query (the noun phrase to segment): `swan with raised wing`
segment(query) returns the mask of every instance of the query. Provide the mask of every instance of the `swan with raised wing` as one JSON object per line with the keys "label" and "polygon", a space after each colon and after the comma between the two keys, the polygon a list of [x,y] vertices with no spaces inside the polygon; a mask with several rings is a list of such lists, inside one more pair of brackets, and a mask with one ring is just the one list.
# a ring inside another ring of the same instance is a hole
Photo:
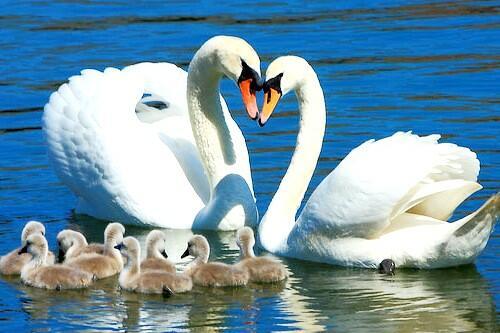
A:
{"label": "swan with raised wing", "polygon": [[260,61],[258,55],[249,44],[240,38],[225,36],[216,36],[204,43],[194,56],[187,72],[170,63],[140,63],[122,69],[108,68],[102,72],[95,70],[85,70],[73,77],[52,94],[44,110],[43,123],[50,159],[58,176],[78,197],[77,212],[103,219],[119,221],[126,224],[149,225],[180,229],[193,228],[230,230],[257,223],[258,218],[251,177],[247,147],[242,133],[230,114],[224,100],[219,93],[219,83],[224,74],[238,84],[248,115],[253,118],[258,116],[255,94],[260,78]]}
{"label": "swan with raised wing", "polygon": [[400,132],[378,141],[370,140],[351,151],[337,167],[315,189],[296,221],[296,215],[316,166],[323,140],[326,118],[324,95],[314,70],[304,59],[292,56],[279,57],[268,66],[264,88],[264,104],[259,120],[261,127],[266,123],[281,97],[291,91],[295,91],[299,103],[300,125],[296,146],[288,169],[259,226],[260,245],[270,252],[291,257],[340,265],[376,268],[383,259],[391,258],[398,267],[436,268],[471,263],[485,247],[498,216],[500,200],[497,193],[479,210],[453,223],[447,222],[457,206],[481,187],[476,181],[479,170],[479,162],[472,150],[449,143],[438,143],[439,135],[422,136]]}

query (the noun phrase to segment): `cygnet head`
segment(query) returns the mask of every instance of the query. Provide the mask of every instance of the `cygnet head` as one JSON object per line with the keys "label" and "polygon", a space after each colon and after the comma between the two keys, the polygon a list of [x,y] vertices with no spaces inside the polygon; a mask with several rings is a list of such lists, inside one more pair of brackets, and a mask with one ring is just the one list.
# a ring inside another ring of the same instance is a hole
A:
{"label": "cygnet head", "polygon": [[266,73],[266,81],[263,85],[264,95],[264,104],[259,119],[259,125],[264,126],[274,110],[281,98],[291,91],[296,90],[303,84],[305,78],[309,76],[317,78],[317,77],[313,69],[305,59],[295,56],[283,56],[274,60],[268,67]]}
{"label": "cygnet head", "polygon": [[210,252],[210,248],[209,244],[207,240],[204,236],[200,235],[195,235],[189,240],[187,250],[182,254],[181,258],[184,258],[190,255],[196,258],[200,258],[203,262],[207,262]]}
{"label": "cygnet head", "polygon": [[35,258],[45,258],[48,252],[48,245],[47,241],[44,236],[39,233],[35,233],[27,237],[24,247],[20,250],[19,250],[18,254],[29,253]]}
{"label": "cygnet head", "polygon": [[141,254],[140,251],[140,245],[137,239],[131,236],[130,236],[123,238],[123,241],[113,247],[118,250],[119,250],[122,255],[128,259],[127,261],[127,265],[131,264],[133,262],[138,262],[139,259]]}
{"label": "cygnet head", "polygon": [[191,73],[193,65],[197,63],[197,59],[204,58],[210,61],[206,66],[212,66],[235,82],[239,87],[245,107],[250,118],[257,119],[258,115],[255,92],[261,89],[260,78],[260,61],[259,57],[253,48],[244,40],[240,38],[231,36],[215,36],[206,41],[197,52],[193,59],[194,64],[190,65],[189,72]]}
{"label": "cygnet head", "polygon": [[80,246],[85,246],[88,244],[84,236],[79,232],[69,229],[65,229],[58,233],[57,238],[58,246],[59,250],[58,255],[58,261],[60,262],[64,261],[65,254],[73,245]]}
{"label": "cygnet head", "polygon": [[112,246],[114,246],[121,243],[123,239],[123,236],[125,232],[125,229],[123,225],[119,223],[116,222],[108,224],[104,232],[104,241],[105,245]]}
{"label": "cygnet head", "polygon": [[38,233],[42,235],[43,236],[45,236],[45,228],[43,224],[37,221],[29,221],[24,227],[22,231],[21,237],[21,241],[24,247],[27,238],[31,235],[34,234]]}
{"label": "cygnet head", "polygon": [[240,228],[237,232],[236,237],[237,246],[238,245],[240,249],[247,248],[252,248],[255,244],[255,239],[253,230],[249,227],[245,226],[247,227]]}
{"label": "cygnet head", "polygon": [[253,249],[255,243],[255,239],[253,230],[249,227],[243,227],[238,230],[236,236],[236,240],[237,244],[240,249],[240,254],[241,258],[246,258],[255,256]]}
{"label": "cygnet head", "polygon": [[165,235],[162,231],[158,230],[152,230],[148,235],[146,239],[146,243],[147,255],[148,258],[155,257],[155,253],[160,253],[164,258],[168,258],[168,256],[165,250],[165,243],[166,239]]}

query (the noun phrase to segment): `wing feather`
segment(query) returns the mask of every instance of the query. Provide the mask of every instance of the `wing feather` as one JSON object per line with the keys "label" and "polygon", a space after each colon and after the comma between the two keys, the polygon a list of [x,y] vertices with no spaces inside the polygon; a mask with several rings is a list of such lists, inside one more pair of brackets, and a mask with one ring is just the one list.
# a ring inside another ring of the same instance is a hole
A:
{"label": "wing feather", "polygon": [[[391,136],[377,141],[370,140],[355,148],[320,184],[312,194],[305,206],[296,225],[296,231],[302,234],[325,233],[331,237],[355,237],[370,238],[378,235],[387,228],[396,217],[406,212],[424,214],[429,217],[428,221],[448,217],[458,205],[469,195],[481,187],[475,183],[479,170],[479,162],[473,152],[466,148],[449,143],[439,143],[439,135],[420,137],[409,132],[398,132]],[[431,209],[444,200],[443,193],[448,197],[453,190],[457,190],[454,201],[450,204],[442,206],[437,212]]]}

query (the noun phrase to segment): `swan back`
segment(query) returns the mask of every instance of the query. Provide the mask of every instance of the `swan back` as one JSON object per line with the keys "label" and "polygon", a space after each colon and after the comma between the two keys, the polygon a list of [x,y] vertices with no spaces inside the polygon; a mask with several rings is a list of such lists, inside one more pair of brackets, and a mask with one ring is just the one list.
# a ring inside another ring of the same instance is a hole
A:
{"label": "swan back", "polygon": [[[208,198],[209,194],[200,161],[196,151],[187,112],[185,93],[187,73],[173,64],[138,64],[129,69],[120,70],[109,68],[102,72],[94,70],[85,70],[70,79],[51,95],[49,102],[45,106],[42,121],[48,147],[49,157],[57,175],[79,198],[77,211],[102,219],[124,221],[134,224],[163,225],[165,220],[171,221],[168,226],[174,228],[188,228],[203,205],[201,198]],[[135,110],[144,93],[152,93],[174,108],[173,112],[165,111],[168,117],[153,124],[144,124],[137,118]],[[172,204],[180,201],[190,204],[189,209],[180,210],[172,209]],[[186,165],[190,165],[188,173],[184,172]],[[165,90],[171,91],[163,97]]]}
{"label": "swan back", "polygon": [[320,184],[312,194],[301,215],[297,227],[297,232],[315,234],[324,232],[334,237],[363,237],[370,238],[395,229],[391,224],[402,214],[406,212],[429,217],[435,220],[446,221],[457,206],[471,194],[481,188],[476,182],[479,169],[479,162],[473,152],[466,148],[449,143],[438,143],[439,135],[420,137],[411,133],[398,132],[391,136],[377,141],[371,140],[354,149]]}

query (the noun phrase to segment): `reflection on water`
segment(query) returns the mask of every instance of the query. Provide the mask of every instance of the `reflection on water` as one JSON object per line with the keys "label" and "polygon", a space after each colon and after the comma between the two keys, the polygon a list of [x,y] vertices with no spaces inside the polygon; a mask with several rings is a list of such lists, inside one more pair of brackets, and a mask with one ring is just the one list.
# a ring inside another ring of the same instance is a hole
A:
{"label": "reflection on water", "polygon": [[[90,218],[71,215],[76,199],[56,177],[48,164],[40,123],[43,106],[53,90],[83,68],[120,67],[143,61],[170,61],[186,68],[195,50],[209,37],[216,34],[238,35],[248,40],[262,57],[262,73],[271,59],[284,54],[295,54],[307,58],[319,74],[328,109],[326,137],[317,168],[307,195],[339,162],[352,148],[371,138],[382,138],[400,130],[411,130],[422,135],[441,133],[444,139],[468,147],[477,152],[481,162],[480,182],[486,187],[457,210],[457,218],[477,208],[499,188],[498,113],[499,109],[498,84],[499,71],[498,4],[494,1],[349,1],[288,1],[284,3],[257,0],[219,3],[168,2],[152,0],[76,1],[7,1],[0,15],[0,246],[1,254],[19,245],[19,233],[27,219],[38,219],[46,224],[49,244],[55,244],[56,232],[68,227],[80,230],[92,240],[102,242],[105,225]],[[215,331],[222,328],[232,331],[359,331],[375,332],[498,331],[500,296],[500,239],[498,226],[476,266],[434,271],[398,271],[395,277],[381,276],[372,271],[339,268],[292,260],[284,260],[292,272],[291,278],[283,285],[217,290],[197,288],[191,293],[168,299],[120,292],[115,278],[100,281],[88,290],[73,292],[49,292],[21,286],[16,278],[0,278],[0,322],[6,331],[84,330],[93,331]],[[248,119],[233,83],[226,80],[222,86],[223,94],[248,143],[258,208],[262,216],[284,173],[295,145],[298,120],[296,99],[292,96],[284,98],[270,122],[262,129]],[[206,233],[212,246],[211,259],[234,263],[238,253],[233,233]],[[179,260],[192,231],[166,231],[169,242],[167,252],[182,271],[188,260]],[[143,244],[148,230],[129,227],[126,234],[137,236]]]}
{"label": "reflection on water", "polygon": [[[115,277],[98,281],[88,290],[59,292],[41,290],[21,285],[17,278],[3,278],[9,289],[17,291],[22,311],[28,316],[26,320],[36,327],[55,323],[63,328],[104,330],[115,329],[130,331],[202,329],[206,331],[215,331],[221,328],[230,328],[237,331],[300,330],[311,332],[324,330],[370,332],[445,331],[450,329],[463,332],[481,330],[492,332],[497,328],[495,305],[487,283],[473,266],[431,271],[411,270],[399,270],[395,276],[381,275],[372,270],[348,269],[294,260],[284,260],[293,274],[287,282],[274,285],[251,285],[245,288],[230,288],[216,289],[196,287],[193,292],[166,299],[159,295],[143,295],[120,291]],[[232,264],[237,258],[234,232],[210,232],[205,233],[214,251],[211,257]],[[89,236],[89,241],[100,241],[105,225],[91,219],[78,217],[70,225],[82,227]],[[168,231],[170,252],[174,257],[183,251],[192,232],[180,231]],[[127,228],[126,234],[137,236],[143,244],[148,230]]]}

